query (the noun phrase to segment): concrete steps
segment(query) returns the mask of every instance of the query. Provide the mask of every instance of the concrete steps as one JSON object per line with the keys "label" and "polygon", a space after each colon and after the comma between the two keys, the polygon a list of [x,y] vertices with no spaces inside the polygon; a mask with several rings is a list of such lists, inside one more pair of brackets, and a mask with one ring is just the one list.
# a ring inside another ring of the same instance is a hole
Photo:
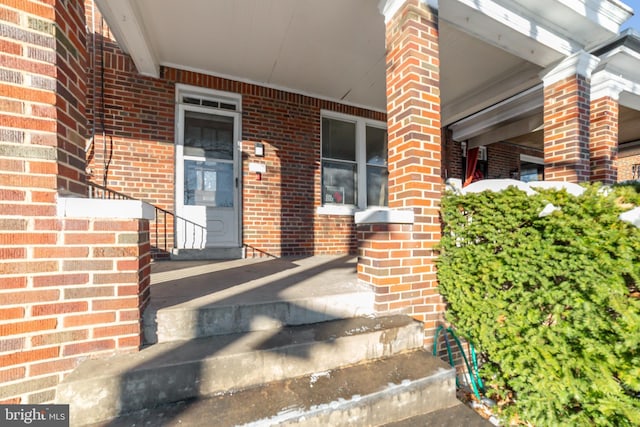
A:
{"label": "concrete steps", "polygon": [[456,426],[473,427],[490,427],[494,425],[486,420],[468,406],[459,402],[451,407],[430,412],[407,418],[402,420],[389,423],[384,425],[384,427],[452,427]]}
{"label": "concrete steps", "polygon": [[[143,317],[143,326],[148,346],[137,353],[86,361],[64,379],[57,389],[56,402],[70,404],[72,426],[144,426],[307,425],[356,426],[385,425],[442,409],[445,414],[459,414],[459,403],[455,398],[455,371],[423,351],[423,325],[405,316],[373,317],[374,292],[357,281],[353,257],[311,257],[299,259],[241,260],[208,263],[186,261],[175,264],[157,265],[152,280],[151,301]],[[412,420],[420,423],[433,417],[422,417]]]}
{"label": "concrete steps", "polygon": [[422,350],[414,350],[386,358],[282,380],[235,392],[225,393],[205,399],[194,399],[132,413],[94,426],[190,426],[213,425],[222,427],[229,426],[376,426],[434,411],[455,407],[460,404],[455,397],[455,372],[445,364]]}
{"label": "concrete steps", "polygon": [[287,326],[302,325],[367,315],[373,313],[373,293],[369,292],[355,291],[354,292],[303,298],[245,303],[221,303],[197,306],[183,306],[156,308],[153,304],[145,310],[143,323],[145,343],[150,344],[220,335],[275,329]]}
{"label": "concrete steps", "polygon": [[[404,316],[389,316],[377,318],[353,318],[301,326],[288,327],[278,330],[257,331],[157,344],[144,349],[140,353],[116,356],[109,359],[86,360],[58,386],[56,402],[71,404],[71,416],[74,425],[82,425],[110,419],[117,416],[174,402],[205,397],[326,371],[413,351],[423,347],[423,325]],[[449,392],[454,393],[455,387],[451,384]],[[422,358],[436,361],[427,355]]]}
{"label": "concrete steps", "polygon": [[[145,343],[150,344],[228,334],[280,328],[284,326],[308,324],[346,318],[370,315],[374,313],[374,293],[371,288],[358,282],[355,270],[355,260],[351,257],[312,257],[305,259],[279,259],[263,261],[251,260],[230,261],[189,266],[187,262],[173,264],[184,268],[152,274],[151,300],[143,315]],[[159,263],[158,268],[172,265]]]}

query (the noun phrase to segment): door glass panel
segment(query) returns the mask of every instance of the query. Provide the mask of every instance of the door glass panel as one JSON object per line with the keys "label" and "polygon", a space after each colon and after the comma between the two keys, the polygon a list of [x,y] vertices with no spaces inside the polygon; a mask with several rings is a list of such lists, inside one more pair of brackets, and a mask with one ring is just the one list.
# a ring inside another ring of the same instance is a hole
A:
{"label": "door glass panel", "polygon": [[234,121],[233,117],[221,116],[190,111],[185,111],[184,151],[184,155],[219,159],[222,160],[233,160],[233,137]]}
{"label": "door glass panel", "polygon": [[234,207],[233,164],[224,162],[184,160],[184,167],[185,172],[184,181],[184,205],[192,205],[216,207]]}

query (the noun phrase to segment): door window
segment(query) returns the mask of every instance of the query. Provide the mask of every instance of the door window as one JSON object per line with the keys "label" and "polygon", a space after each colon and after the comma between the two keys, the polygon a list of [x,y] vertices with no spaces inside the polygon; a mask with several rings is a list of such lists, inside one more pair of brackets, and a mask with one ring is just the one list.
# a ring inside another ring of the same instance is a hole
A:
{"label": "door window", "polygon": [[185,111],[184,128],[184,205],[191,205],[232,208],[234,204],[233,136],[234,128],[234,117],[223,116],[191,111]]}
{"label": "door window", "polygon": [[184,189],[184,205],[193,205],[217,207],[234,207],[233,186],[233,164],[220,162],[208,161],[185,160],[184,165],[185,170]]}
{"label": "door window", "polygon": [[233,117],[215,115],[191,111],[185,111],[185,118],[184,155],[225,160],[233,160],[233,135],[234,121]]}

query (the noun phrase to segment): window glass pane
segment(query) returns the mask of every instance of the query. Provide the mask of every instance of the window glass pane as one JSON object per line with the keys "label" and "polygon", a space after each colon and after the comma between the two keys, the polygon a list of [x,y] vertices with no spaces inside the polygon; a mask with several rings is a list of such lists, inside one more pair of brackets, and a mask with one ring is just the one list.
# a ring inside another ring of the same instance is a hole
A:
{"label": "window glass pane", "polygon": [[206,100],[202,100],[202,105],[204,106],[217,108],[219,107],[219,103],[215,101]]}
{"label": "window glass pane", "polygon": [[388,149],[387,144],[387,130],[368,126],[366,128],[366,163],[373,165],[386,166],[387,164]]}
{"label": "window glass pane", "polygon": [[184,205],[193,205],[219,207],[234,207],[233,195],[234,184],[232,163],[226,163],[207,161],[200,161],[184,160],[184,167],[185,172],[184,181]]}
{"label": "window glass pane", "polygon": [[347,122],[326,118],[322,118],[322,154],[323,158],[327,158],[352,161],[356,161],[356,124],[351,122]]}
{"label": "window glass pane", "polygon": [[356,165],[351,163],[328,161],[324,160],[322,166],[323,198],[323,204],[342,204],[355,205],[357,200],[356,191]]}
{"label": "window glass pane", "polygon": [[221,116],[189,111],[185,111],[185,118],[184,145],[184,155],[191,156],[195,156],[228,160],[232,160],[234,148],[233,139],[233,125],[234,119],[231,117]]}
{"label": "window glass pane", "polygon": [[188,97],[184,97],[183,100],[184,103],[199,105],[200,105],[200,99],[196,98]]}
{"label": "window glass pane", "polygon": [[520,169],[520,180],[524,182],[536,181],[540,181],[544,180],[544,166],[542,165],[526,162],[521,162]]}
{"label": "window glass pane", "polygon": [[371,166],[367,166],[367,206],[388,206],[388,173],[386,167]]}

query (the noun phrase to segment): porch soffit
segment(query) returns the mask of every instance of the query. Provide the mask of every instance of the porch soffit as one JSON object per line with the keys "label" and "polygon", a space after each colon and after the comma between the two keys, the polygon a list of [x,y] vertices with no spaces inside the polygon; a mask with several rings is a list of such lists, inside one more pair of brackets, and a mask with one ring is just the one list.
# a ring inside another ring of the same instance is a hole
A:
{"label": "porch soffit", "polygon": [[[95,0],[121,46],[131,55],[140,73],[157,77],[160,65],[172,66],[283,89],[386,112],[385,77],[384,19],[375,0],[192,0],[181,2],[170,0]],[[539,83],[538,72],[587,45],[601,43],[616,34],[618,26],[630,15],[630,8],[615,0],[448,0],[439,2],[440,12],[441,89],[443,124],[451,123]]]}
{"label": "porch soffit", "polygon": [[597,92],[600,88],[601,95],[608,95],[618,99],[618,94],[620,103],[629,107],[640,110],[640,103],[635,99],[640,97],[640,33],[632,29],[624,31],[616,40],[596,52],[600,54],[600,63],[594,74],[592,85]]}

